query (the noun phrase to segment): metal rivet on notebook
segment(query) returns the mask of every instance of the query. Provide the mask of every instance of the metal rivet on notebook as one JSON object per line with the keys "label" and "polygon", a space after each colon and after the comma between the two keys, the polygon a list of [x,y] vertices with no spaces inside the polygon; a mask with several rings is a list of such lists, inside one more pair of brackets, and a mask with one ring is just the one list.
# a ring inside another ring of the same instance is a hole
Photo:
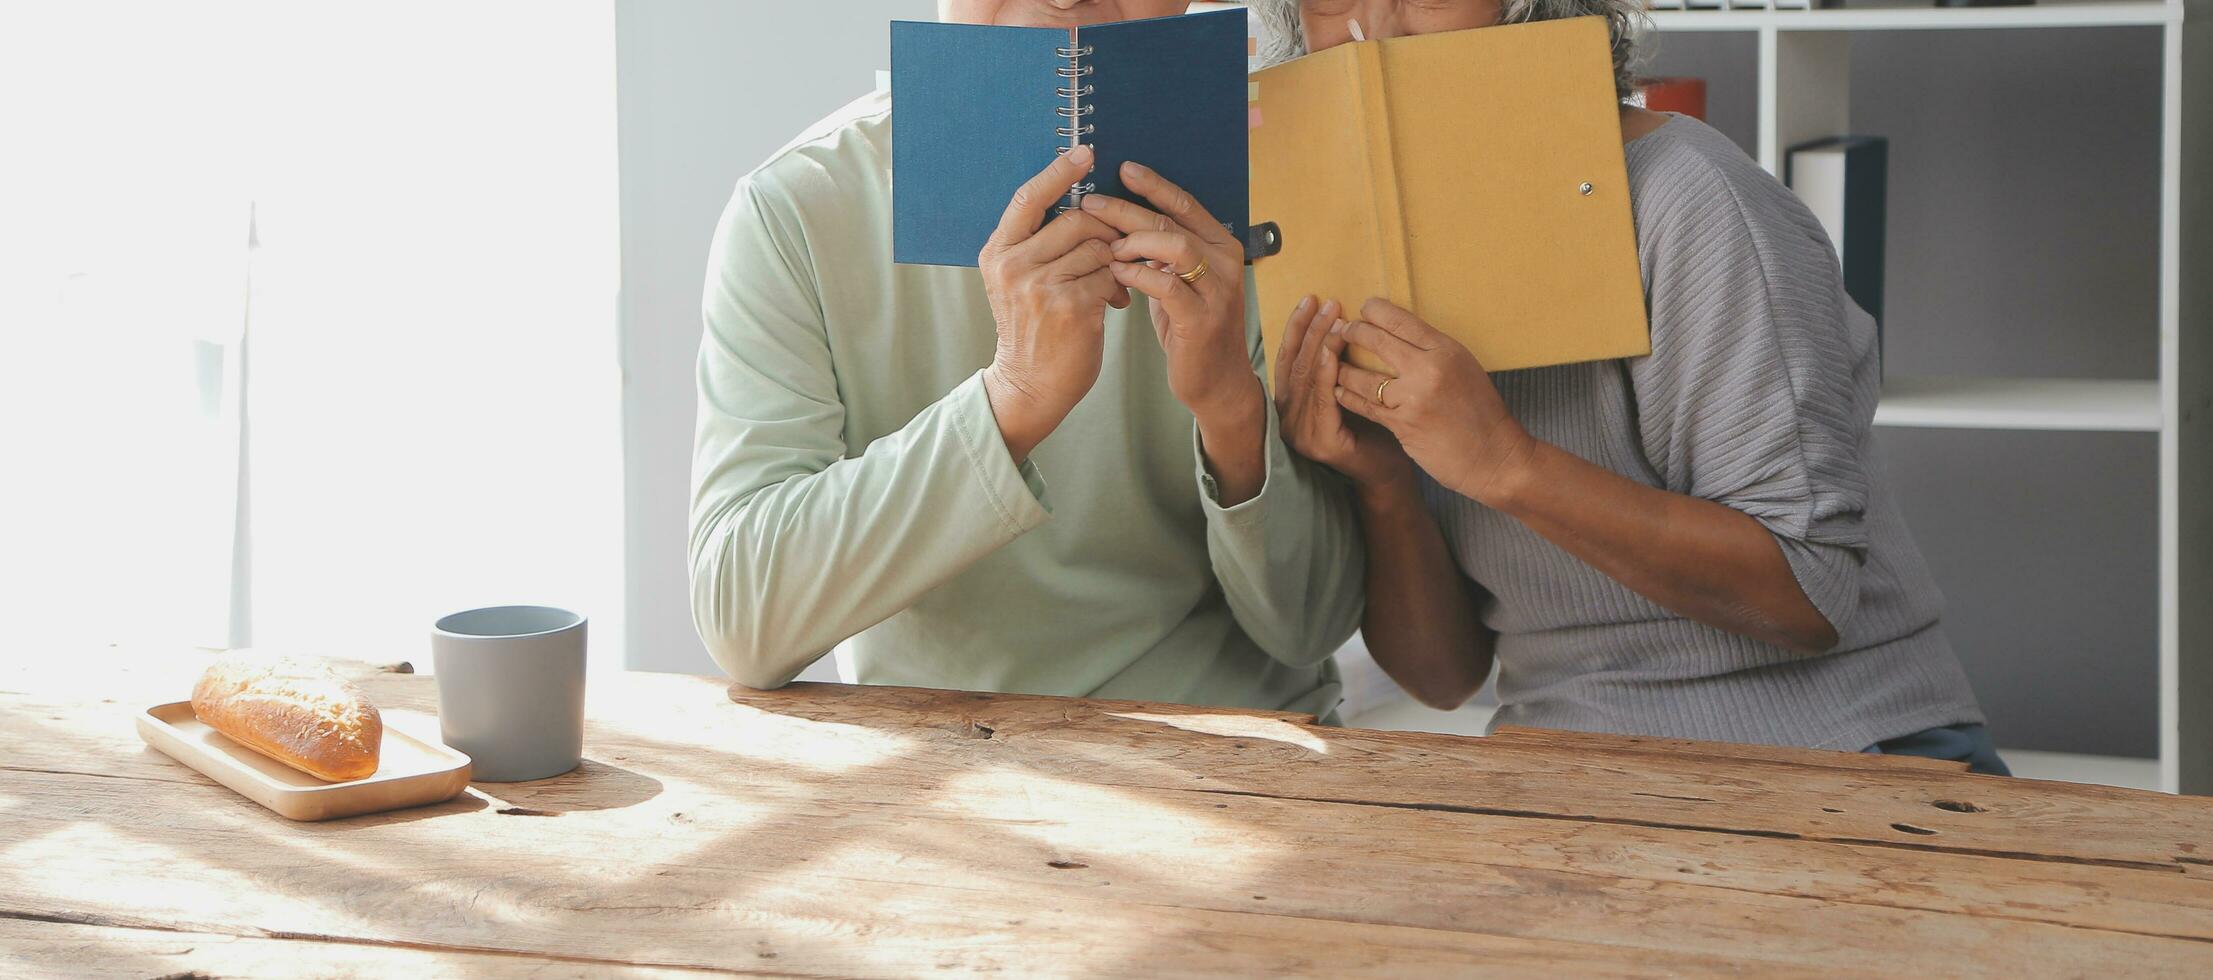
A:
{"label": "metal rivet on notebook", "polygon": [[1582,195],[1587,196],[1591,195],[1594,191],[1594,185],[1590,182],[1585,181],[1579,185],[1579,191]]}

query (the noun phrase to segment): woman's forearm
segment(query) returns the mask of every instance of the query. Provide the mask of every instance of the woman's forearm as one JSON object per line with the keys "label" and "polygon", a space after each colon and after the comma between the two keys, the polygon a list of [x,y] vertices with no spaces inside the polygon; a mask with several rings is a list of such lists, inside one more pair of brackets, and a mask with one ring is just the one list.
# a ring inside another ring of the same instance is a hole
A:
{"label": "woman's forearm", "polygon": [[1479,690],[1490,672],[1494,637],[1478,620],[1473,601],[1437,525],[1411,484],[1396,484],[1380,488],[1362,488],[1358,499],[1367,559],[1367,600],[1361,633],[1372,656],[1390,677],[1424,704],[1441,709],[1456,708]]}
{"label": "woman's forearm", "polygon": [[1488,505],[1515,518],[1562,549],[1661,606],[1693,620],[1802,653],[1822,653],[1838,643],[1837,631],[1807,598],[1771,532],[1748,515],[1719,503],[1639,484],[1541,441],[1532,439],[1528,457],[1489,494]]}

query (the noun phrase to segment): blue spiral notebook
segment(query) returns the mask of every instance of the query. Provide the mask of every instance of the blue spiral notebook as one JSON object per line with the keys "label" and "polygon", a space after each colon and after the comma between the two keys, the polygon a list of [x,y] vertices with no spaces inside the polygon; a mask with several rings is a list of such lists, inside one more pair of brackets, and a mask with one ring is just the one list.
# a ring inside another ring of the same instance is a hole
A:
{"label": "blue spiral notebook", "polygon": [[1085,190],[1139,200],[1118,180],[1121,162],[1135,159],[1189,191],[1241,241],[1245,237],[1247,213],[1246,15],[1240,11],[1222,11],[1058,29],[898,21],[891,24],[894,228],[893,259],[901,263],[972,266],[1016,188],[1077,142],[1093,145],[1098,159]]}

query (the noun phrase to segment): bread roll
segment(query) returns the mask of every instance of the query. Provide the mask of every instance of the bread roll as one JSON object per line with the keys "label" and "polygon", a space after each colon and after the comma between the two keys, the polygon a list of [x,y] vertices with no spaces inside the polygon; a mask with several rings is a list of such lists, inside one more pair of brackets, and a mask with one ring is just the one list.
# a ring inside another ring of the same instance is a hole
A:
{"label": "bread roll", "polygon": [[230,656],[209,667],[196,685],[191,700],[195,717],[234,740],[276,760],[326,781],[366,778],[378,769],[382,732],[381,715],[358,687],[342,679],[324,665],[282,658]]}

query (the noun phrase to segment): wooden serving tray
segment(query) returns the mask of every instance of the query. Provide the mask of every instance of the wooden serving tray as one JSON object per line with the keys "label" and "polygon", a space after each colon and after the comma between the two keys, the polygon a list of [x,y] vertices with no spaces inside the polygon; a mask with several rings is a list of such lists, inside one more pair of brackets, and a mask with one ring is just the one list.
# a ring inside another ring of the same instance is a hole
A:
{"label": "wooden serving tray", "polygon": [[197,719],[188,700],[149,707],[137,717],[136,729],[145,743],[288,819],[318,821],[431,804],[454,798],[468,785],[472,761],[460,751],[411,736],[385,724],[377,773],[355,780],[329,783],[280,763],[230,739]]}

